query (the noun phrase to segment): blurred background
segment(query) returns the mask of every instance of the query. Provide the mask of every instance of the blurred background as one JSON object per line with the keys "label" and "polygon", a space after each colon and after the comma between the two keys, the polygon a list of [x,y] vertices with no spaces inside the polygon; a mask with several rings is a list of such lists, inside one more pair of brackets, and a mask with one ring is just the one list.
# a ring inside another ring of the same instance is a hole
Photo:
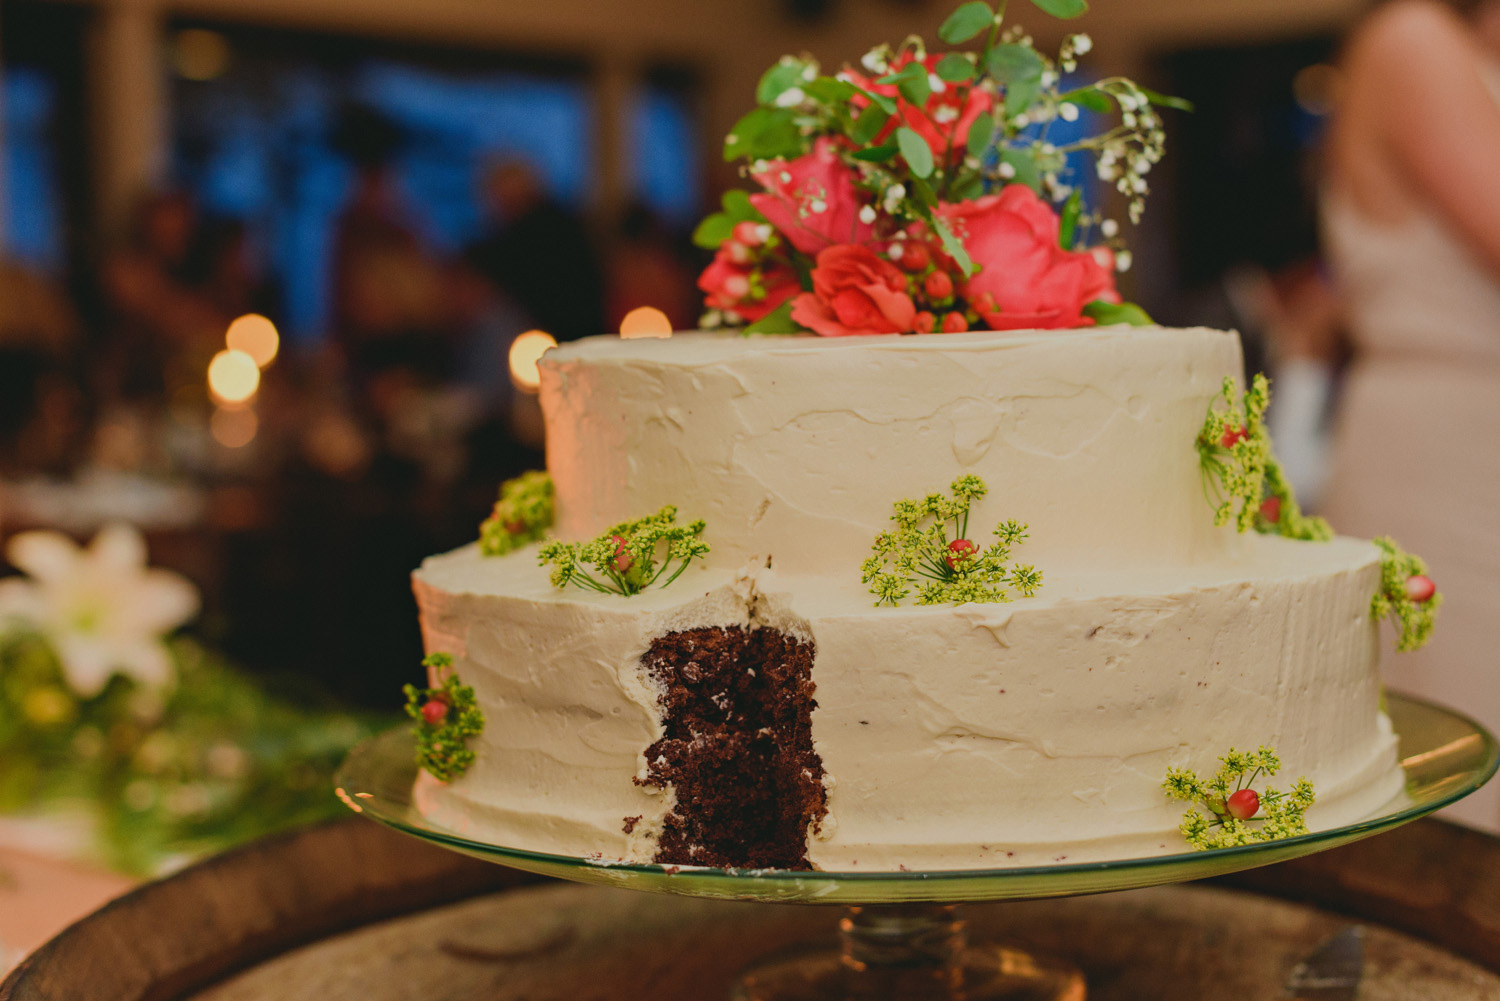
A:
{"label": "blurred background", "polygon": [[[182,694],[167,709],[112,686],[86,698],[58,695],[71,667],[13,647],[0,678],[0,810],[28,810],[72,761],[101,761],[86,791],[108,804],[112,868],[155,873],[207,848],[244,806],[295,788],[308,793],[232,830],[236,838],[336,807],[317,778],[359,734],[391,722],[422,655],[407,575],[423,557],[473,540],[502,480],[542,463],[534,365],[511,366],[513,348],[606,332],[635,306],[659,308],[678,330],[695,327],[701,302],[694,283],[707,258],[690,243],[693,226],[739,178],[719,154],[723,135],[751,105],[758,76],[783,53],[808,51],[830,68],[914,31],[933,37],[952,0],[215,0],[0,0],[0,543],[39,528],[85,543],[108,523],[135,525],[154,563],[186,577],[202,601],[175,656]],[[1084,75],[1124,74],[1197,103],[1197,115],[1176,114],[1124,291],[1163,323],[1241,328],[1254,369],[1265,364],[1265,332],[1300,310],[1322,324],[1313,160],[1340,81],[1330,64],[1339,37],[1367,6],[1357,0],[1096,0],[1094,12],[1066,27],[1098,38]],[[1062,24],[1030,17],[1044,49],[1060,41]],[[30,842],[51,850],[63,843],[54,817]]]}

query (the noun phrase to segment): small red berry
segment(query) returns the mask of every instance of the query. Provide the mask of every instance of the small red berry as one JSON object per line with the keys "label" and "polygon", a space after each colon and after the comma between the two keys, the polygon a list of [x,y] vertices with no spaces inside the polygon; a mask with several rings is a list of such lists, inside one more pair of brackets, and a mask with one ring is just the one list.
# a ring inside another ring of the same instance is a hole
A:
{"label": "small red berry", "polygon": [[1258,813],[1260,805],[1258,794],[1254,790],[1246,788],[1238,791],[1229,796],[1226,804],[1227,812],[1239,820],[1247,820],[1253,817]]}
{"label": "small red berry", "polygon": [[1281,498],[1274,496],[1270,496],[1265,498],[1260,506],[1260,513],[1267,521],[1274,524],[1279,522],[1282,504]]}
{"label": "small red berry", "polygon": [[914,320],[914,329],[919,333],[932,333],[936,327],[936,318],[934,314],[928,311],[921,311],[916,314]]}
{"label": "small red berry", "polygon": [[1405,583],[1405,594],[1408,599],[1417,603],[1424,603],[1430,600],[1436,592],[1435,582],[1425,575],[1419,574],[1408,577]]}
{"label": "small red berry", "polygon": [[759,224],[746,220],[736,224],[732,231],[732,239],[748,247],[757,246],[763,242]]}
{"label": "small red berry", "polygon": [[730,261],[737,264],[746,264],[750,262],[752,254],[748,245],[732,239],[724,242],[723,247]]}
{"label": "small red berry", "polygon": [[977,553],[977,546],[972,541],[965,539],[957,539],[949,543],[948,548],[951,554],[944,558],[951,569],[956,569],[959,563],[967,560]]}
{"label": "small red berry", "polygon": [[950,312],[944,316],[942,324],[942,330],[946,333],[955,333],[964,332],[969,329],[968,323],[963,314],[956,312]]}
{"label": "small red berry", "polygon": [[902,253],[898,262],[901,268],[910,273],[918,273],[925,270],[931,264],[931,253],[926,244],[914,241],[905,241]]}
{"label": "small red berry", "polygon": [[739,274],[732,274],[724,279],[721,288],[725,295],[734,300],[742,300],[749,295],[751,288],[750,282],[747,276]]}
{"label": "small red berry", "polygon": [[973,302],[976,309],[980,314],[987,316],[999,312],[999,311],[992,292],[983,292]]}
{"label": "small red berry", "polygon": [[1232,426],[1227,428],[1222,435],[1220,443],[1223,448],[1227,449],[1231,448],[1237,443],[1246,439],[1247,435],[1243,427],[1239,426]]}
{"label": "small red berry", "polygon": [[507,533],[513,535],[520,535],[526,531],[526,525],[521,519],[515,519],[505,523],[504,527]]}
{"label": "small red berry", "polygon": [[945,271],[935,270],[927,275],[924,284],[925,291],[932,300],[943,300],[948,298],[953,294],[954,284],[951,277]]}
{"label": "small red berry", "polygon": [[618,535],[614,535],[610,538],[616,545],[615,554],[610,564],[617,572],[623,573],[629,570],[634,561],[627,551],[626,540]]}
{"label": "small red berry", "polygon": [[440,725],[445,719],[449,710],[448,704],[440,699],[434,699],[425,703],[420,710],[424,721],[428,724],[434,726]]}

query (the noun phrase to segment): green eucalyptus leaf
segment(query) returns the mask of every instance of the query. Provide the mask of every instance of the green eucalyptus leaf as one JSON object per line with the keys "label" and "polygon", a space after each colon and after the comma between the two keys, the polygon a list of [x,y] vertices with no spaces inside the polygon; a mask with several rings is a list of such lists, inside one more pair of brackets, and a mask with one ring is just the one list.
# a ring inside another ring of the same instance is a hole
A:
{"label": "green eucalyptus leaf", "polygon": [[1031,0],[1034,5],[1049,15],[1062,19],[1073,19],[1081,16],[1089,10],[1088,0]]}
{"label": "green eucalyptus leaf", "polygon": [[932,175],[935,166],[932,152],[926,140],[908,126],[901,126],[896,133],[897,145],[915,177],[924,179]]}
{"label": "green eucalyptus leaf", "polygon": [[993,77],[1005,86],[1005,112],[1007,117],[1013,117],[1031,106],[1040,94],[1044,64],[1038,53],[1029,46],[1013,43],[993,47],[986,57],[987,68]]}
{"label": "green eucalyptus leaf", "polygon": [[1132,303],[1111,303],[1104,300],[1096,300],[1083,307],[1082,312],[1085,316],[1092,318],[1099,325],[1125,324],[1138,326],[1151,325],[1154,321],[1141,307]]}
{"label": "green eucalyptus leaf", "polygon": [[721,203],[724,211],[735,222],[744,221],[765,222],[764,218],[759,211],[755,209],[750,201],[750,193],[740,189],[730,189],[722,196]]}
{"label": "green eucalyptus leaf", "polygon": [[991,145],[994,138],[995,124],[993,116],[988,112],[982,112],[975,119],[970,127],[967,138],[967,150],[970,155],[977,157],[982,157]]}
{"label": "green eucalyptus leaf", "polygon": [[807,141],[795,124],[795,112],[791,109],[758,107],[739,120],[730,132],[731,141],[726,141],[723,157],[727,161],[739,158],[760,159],[788,158],[800,155]]}
{"label": "green eucalyptus leaf", "polygon": [[794,299],[788,299],[774,310],[745,328],[744,334],[791,334],[803,332],[803,328],[790,318]]}
{"label": "green eucalyptus leaf", "polygon": [[694,231],[692,238],[695,245],[708,250],[715,250],[732,235],[736,220],[726,213],[715,213],[702,220]]}
{"label": "green eucalyptus leaf", "polygon": [[924,107],[931,96],[931,88],[925,64],[916,61],[909,63],[898,72],[878,79],[877,83],[896,85],[901,95],[910,103],[918,107]]}
{"label": "green eucalyptus leaf", "polygon": [[1113,102],[1108,94],[1091,87],[1082,89],[1063,95],[1061,100],[1096,113],[1106,113],[1112,110]]}
{"label": "green eucalyptus leaf", "polygon": [[804,64],[797,61],[788,61],[775,64],[763,74],[758,84],[756,94],[757,101],[762,105],[772,105],[784,92],[803,83]]}
{"label": "green eucalyptus leaf", "polygon": [[1059,246],[1065,250],[1073,250],[1076,236],[1078,219],[1081,211],[1082,201],[1082,193],[1081,189],[1075,189],[1066,201],[1060,214],[1059,227]]}
{"label": "green eucalyptus leaf", "polygon": [[976,199],[984,195],[984,184],[983,177],[976,171],[966,171],[955,180],[948,193],[950,201],[967,201]]}
{"label": "green eucalyptus leaf", "polygon": [[849,82],[826,76],[821,76],[803,86],[804,93],[815,100],[826,105],[847,104],[852,97],[861,91]]}
{"label": "green eucalyptus leaf", "polygon": [[939,78],[950,83],[961,83],[969,80],[975,75],[976,69],[974,63],[966,56],[956,53],[949,53],[942,58],[935,67],[934,71]]}
{"label": "green eucalyptus leaf", "polygon": [[946,220],[938,216],[934,216],[931,221],[934,231],[938,234],[944,250],[954,261],[966,277],[971,276],[978,270],[963,244],[952,231]]}
{"label": "green eucalyptus leaf", "polygon": [[955,45],[968,41],[987,30],[995,23],[995,13],[989,5],[981,0],[975,0],[962,5],[942,23],[938,30],[939,39],[948,44]]}
{"label": "green eucalyptus leaf", "polygon": [[862,146],[874,140],[891,118],[891,114],[876,104],[871,104],[862,111],[851,129],[850,136],[853,141]]}
{"label": "green eucalyptus leaf", "polygon": [[1194,103],[1185,99],[1164,94],[1145,88],[1140,88],[1141,94],[1154,105],[1171,108],[1191,113],[1195,110]]}
{"label": "green eucalyptus leaf", "polygon": [[1034,158],[1028,150],[1007,148],[1002,151],[1000,159],[1001,163],[1010,165],[1014,171],[1010,183],[1020,183],[1039,191],[1041,186],[1041,173]]}
{"label": "green eucalyptus leaf", "polygon": [[910,190],[909,195],[910,200],[914,202],[920,216],[931,222],[931,209],[938,205],[940,200],[935,190],[927,180],[913,176],[909,185]]}
{"label": "green eucalyptus leaf", "polygon": [[900,150],[895,143],[887,143],[883,145],[857,150],[851,154],[853,158],[861,161],[881,163],[893,159]]}
{"label": "green eucalyptus leaf", "polygon": [[897,102],[893,98],[856,87],[856,92],[866,97],[869,101],[889,114],[894,114],[897,109]]}

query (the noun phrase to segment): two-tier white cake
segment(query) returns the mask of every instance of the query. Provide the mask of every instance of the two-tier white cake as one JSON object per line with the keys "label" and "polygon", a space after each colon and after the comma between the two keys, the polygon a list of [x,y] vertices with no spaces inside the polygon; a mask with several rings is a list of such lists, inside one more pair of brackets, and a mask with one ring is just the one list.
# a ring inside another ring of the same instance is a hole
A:
{"label": "two-tier white cake", "polygon": [[[1127,857],[1183,850],[1181,808],[1160,787],[1170,765],[1209,771],[1227,749],[1275,745],[1287,772],[1315,783],[1314,830],[1371,815],[1401,790],[1393,734],[1380,709],[1371,598],[1379,586],[1379,552],[1365,541],[1298,542],[1215,527],[1194,443],[1211,399],[1243,363],[1234,333],[1150,328],[838,338],[687,334],[661,340],[588,339],[550,352],[541,365],[549,470],[556,483],[556,538],[579,539],[673,503],[687,519],[705,519],[712,552],[669,587],[628,597],[554,588],[531,546],[494,558],[472,546],[427,560],[414,577],[427,649],[451,653],[487,718],[471,768],[446,785],[423,775],[416,792],[423,813],[456,831],[521,849],[613,859],[746,864],[733,847],[756,832],[705,832],[693,817],[721,817],[741,784],[754,813],[775,813],[806,856],[778,861],[830,870],[969,868]],[[1016,555],[1045,574],[1037,596],[999,604],[875,607],[859,572],[896,499],[941,491],[961,473],[978,474],[990,488],[973,510],[980,526],[1014,518],[1030,528]],[[702,668],[692,651],[712,640],[720,692],[696,692],[725,710],[711,734],[674,716]],[[699,774],[689,796],[673,755],[759,753],[753,768]],[[782,711],[775,726],[728,703],[759,684],[762,698],[803,704],[801,722]],[[782,663],[774,681],[722,677]]]}

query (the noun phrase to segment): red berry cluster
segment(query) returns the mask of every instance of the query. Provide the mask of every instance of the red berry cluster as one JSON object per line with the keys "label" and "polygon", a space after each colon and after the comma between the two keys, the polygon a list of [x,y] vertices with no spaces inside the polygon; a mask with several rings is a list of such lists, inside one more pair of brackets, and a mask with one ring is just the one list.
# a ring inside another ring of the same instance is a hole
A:
{"label": "red berry cluster", "polygon": [[956,287],[953,275],[946,267],[951,263],[934,252],[928,244],[919,240],[908,240],[892,245],[891,254],[896,264],[911,276],[908,282],[909,295],[920,308],[915,317],[914,328],[918,333],[956,333],[968,331],[977,317],[961,309],[955,299]]}
{"label": "red berry cluster", "polygon": [[421,713],[425,723],[432,726],[440,726],[447,717],[450,707],[446,700],[439,698],[434,698],[423,704],[421,708]]}

